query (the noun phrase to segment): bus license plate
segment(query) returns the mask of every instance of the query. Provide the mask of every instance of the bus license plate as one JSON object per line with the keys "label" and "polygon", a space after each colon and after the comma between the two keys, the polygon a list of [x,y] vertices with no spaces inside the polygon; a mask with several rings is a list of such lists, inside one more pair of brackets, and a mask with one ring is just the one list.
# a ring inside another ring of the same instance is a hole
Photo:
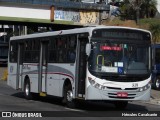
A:
{"label": "bus license plate", "polygon": [[117,95],[117,97],[121,97],[124,98],[128,97],[128,93],[126,92],[118,92]]}

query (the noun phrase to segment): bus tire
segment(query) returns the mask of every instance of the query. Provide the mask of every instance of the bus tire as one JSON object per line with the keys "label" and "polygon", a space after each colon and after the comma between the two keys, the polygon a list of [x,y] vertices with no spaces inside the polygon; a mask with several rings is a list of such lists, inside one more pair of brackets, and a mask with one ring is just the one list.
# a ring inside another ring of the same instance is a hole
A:
{"label": "bus tire", "polygon": [[30,91],[30,84],[29,80],[26,80],[26,81],[24,85],[24,95],[27,100],[31,100],[33,97],[31,92]]}
{"label": "bus tire", "polygon": [[128,104],[128,101],[115,101],[115,103],[114,103],[116,108],[120,110],[122,110],[126,108]]}
{"label": "bus tire", "polygon": [[66,106],[70,108],[75,108],[76,107],[76,103],[74,99],[73,98],[73,93],[71,85],[68,85],[64,87],[64,93],[63,104],[64,102]]}
{"label": "bus tire", "polygon": [[160,76],[157,76],[155,80],[154,81],[153,85],[155,90],[160,90]]}

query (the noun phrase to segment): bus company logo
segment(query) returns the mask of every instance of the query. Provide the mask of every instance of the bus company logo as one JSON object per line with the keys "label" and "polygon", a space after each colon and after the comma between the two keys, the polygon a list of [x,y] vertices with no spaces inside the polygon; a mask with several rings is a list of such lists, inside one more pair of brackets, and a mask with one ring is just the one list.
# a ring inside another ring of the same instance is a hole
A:
{"label": "bus company logo", "polygon": [[18,118],[29,117],[42,117],[42,113],[37,112],[39,113],[33,112],[2,112],[2,113],[1,117],[5,117],[3,118],[10,117],[14,117]]}
{"label": "bus company logo", "polygon": [[2,112],[2,117],[11,117],[11,112]]}

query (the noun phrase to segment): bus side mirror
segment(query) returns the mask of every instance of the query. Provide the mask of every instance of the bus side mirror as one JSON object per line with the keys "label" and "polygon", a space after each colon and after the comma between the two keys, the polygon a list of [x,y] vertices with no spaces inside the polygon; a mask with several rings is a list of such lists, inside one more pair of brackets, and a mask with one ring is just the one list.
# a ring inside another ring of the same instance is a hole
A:
{"label": "bus side mirror", "polygon": [[92,44],[88,43],[86,45],[86,55],[89,56],[91,51],[91,45]]}

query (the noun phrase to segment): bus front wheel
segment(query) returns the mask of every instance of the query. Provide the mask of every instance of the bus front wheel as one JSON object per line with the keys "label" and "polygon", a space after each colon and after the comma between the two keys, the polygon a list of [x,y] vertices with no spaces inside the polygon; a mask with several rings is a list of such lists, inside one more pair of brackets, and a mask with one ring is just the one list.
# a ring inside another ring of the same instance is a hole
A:
{"label": "bus front wheel", "polygon": [[123,110],[124,109],[127,107],[128,103],[128,101],[115,101],[115,103],[114,103],[116,108],[119,109]]}
{"label": "bus front wheel", "polygon": [[67,107],[71,108],[75,108],[76,106],[75,100],[73,98],[73,93],[71,85],[68,85],[64,87],[64,96],[63,103],[65,103]]}

